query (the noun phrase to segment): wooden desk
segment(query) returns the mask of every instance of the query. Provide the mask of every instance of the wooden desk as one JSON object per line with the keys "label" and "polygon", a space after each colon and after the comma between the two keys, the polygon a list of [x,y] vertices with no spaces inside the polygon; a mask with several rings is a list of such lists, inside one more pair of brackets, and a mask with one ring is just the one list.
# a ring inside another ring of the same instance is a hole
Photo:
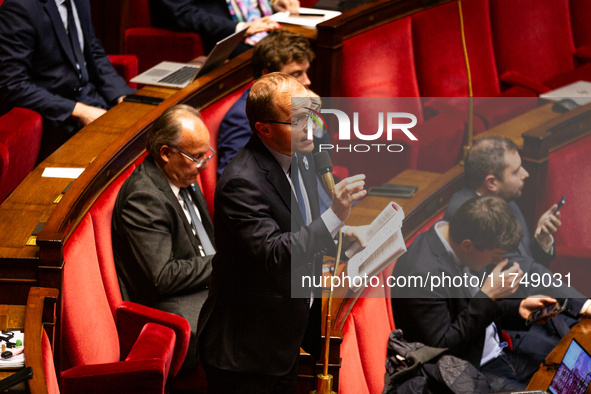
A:
{"label": "wooden desk", "polygon": [[[572,328],[568,335],[562,338],[562,339],[553,351],[546,357],[545,361],[549,363],[560,363],[572,339],[575,338],[587,351],[591,353],[591,319],[586,318],[583,319]],[[557,370],[548,370],[548,367],[541,365],[539,370],[532,378],[526,389],[529,390],[533,390],[537,389],[546,390],[549,386]]]}

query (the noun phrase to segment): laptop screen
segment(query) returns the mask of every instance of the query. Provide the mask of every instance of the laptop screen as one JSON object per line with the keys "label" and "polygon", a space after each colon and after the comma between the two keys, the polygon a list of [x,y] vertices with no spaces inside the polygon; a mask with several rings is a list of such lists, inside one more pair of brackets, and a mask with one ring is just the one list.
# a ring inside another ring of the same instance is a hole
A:
{"label": "laptop screen", "polygon": [[552,393],[557,394],[584,394],[591,384],[591,357],[574,338],[573,339],[552,381],[548,390]]}

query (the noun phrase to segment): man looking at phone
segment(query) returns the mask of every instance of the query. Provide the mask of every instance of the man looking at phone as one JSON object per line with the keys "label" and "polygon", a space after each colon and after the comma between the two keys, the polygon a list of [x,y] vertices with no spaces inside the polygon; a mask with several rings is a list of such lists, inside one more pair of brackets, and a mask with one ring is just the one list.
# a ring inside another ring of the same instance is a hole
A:
{"label": "man looking at phone", "polygon": [[[419,235],[396,264],[393,273],[394,277],[420,277],[429,282],[430,286],[392,287],[392,305],[396,326],[402,329],[408,342],[418,341],[430,346],[449,348],[450,354],[470,362],[484,374],[494,391],[521,390],[527,386],[516,372],[519,368],[511,358],[511,354],[504,352],[500,333],[503,328],[526,329],[525,320],[531,313],[555,302],[553,298],[511,298],[519,288],[519,282],[523,274],[518,263],[508,261],[502,254],[517,249],[523,234],[520,224],[504,200],[498,197],[482,196],[470,200],[461,206],[449,221],[439,221],[428,231]],[[457,286],[455,280],[435,286],[427,279],[447,277],[454,278],[468,278],[467,285]],[[481,271],[490,265],[495,265],[491,273],[474,275],[473,272]]]}
{"label": "man looking at phone", "polygon": [[[561,224],[559,211],[554,213],[557,203],[550,208],[540,217],[532,239],[522,213],[515,201],[521,195],[525,180],[529,175],[522,165],[517,146],[509,139],[493,136],[476,140],[465,159],[466,187],[453,196],[444,215],[444,220],[449,220],[456,211],[463,203],[480,195],[498,196],[505,200],[517,219],[523,232],[523,236],[516,250],[504,255],[511,262],[517,262],[530,279],[533,274],[544,275],[553,275],[547,268],[556,255],[552,234],[557,231]],[[530,286],[519,290],[520,297],[543,293],[558,298],[568,298],[569,302],[564,314],[552,319],[550,323],[542,326],[535,326],[529,331],[508,331],[513,343],[513,353],[524,361],[519,364],[524,369],[518,373],[526,380],[537,371],[539,364],[576,322],[579,314],[591,314],[591,302],[573,288],[566,286],[558,288],[538,288]]]}

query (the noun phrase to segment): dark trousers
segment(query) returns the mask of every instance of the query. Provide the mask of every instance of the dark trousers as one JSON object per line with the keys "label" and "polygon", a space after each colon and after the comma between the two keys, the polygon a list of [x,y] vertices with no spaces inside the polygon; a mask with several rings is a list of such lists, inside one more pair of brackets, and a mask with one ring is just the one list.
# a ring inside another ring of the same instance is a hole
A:
{"label": "dark trousers", "polygon": [[511,364],[507,355],[503,354],[480,367],[480,371],[486,378],[494,392],[511,391],[521,391],[526,388],[526,384],[520,383],[518,377],[512,364]]}
{"label": "dark trousers", "polygon": [[286,375],[280,376],[274,376],[258,374],[241,373],[220,369],[212,366],[206,363],[202,364],[207,376],[208,386],[208,394],[287,394],[294,393],[296,388],[298,368],[298,360]]}

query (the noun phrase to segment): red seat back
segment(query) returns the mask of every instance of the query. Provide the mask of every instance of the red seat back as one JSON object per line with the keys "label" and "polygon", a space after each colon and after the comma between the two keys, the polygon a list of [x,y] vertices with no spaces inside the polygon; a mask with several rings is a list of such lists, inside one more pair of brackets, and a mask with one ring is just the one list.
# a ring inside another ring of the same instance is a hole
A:
{"label": "red seat back", "polygon": [[69,237],[64,247],[64,259],[62,299],[62,342],[61,347],[64,371],[74,366],[116,362],[120,361],[119,340],[116,326],[109,305],[100,273],[92,219],[91,215],[86,215]]}
{"label": "red seat back", "polygon": [[591,248],[591,213],[586,209],[591,203],[591,162],[591,135],[579,140],[549,154],[545,187],[541,194],[545,197],[538,206],[538,217],[561,199],[566,194],[566,203],[561,210],[563,224],[554,235],[556,247],[584,247]]}
{"label": "red seat back", "polygon": [[128,0],[129,11],[128,28],[145,27],[151,27],[151,17],[149,5],[149,0]]}
{"label": "red seat back", "polygon": [[[421,97],[468,97],[468,78],[461,35],[460,20],[460,10],[457,2],[450,2],[440,6],[432,7],[412,15],[412,31],[416,69]],[[488,0],[465,0],[461,2],[467,50],[470,66],[474,97],[493,97],[501,94],[493,47]]]}
{"label": "red seat back", "polygon": [[340,349],[342,361],[340,372],[339,387],[339,393],[344,394],[370,394],[363,368],[358,341],[358,337],[356,332],[355,319],[351,314],[345,323],[343,331],[343,341]]}
{"label": "red seat back", "polygon": [[574,70],[574,44],[571,29],[570,13],[568,0],[490,0],[491,10],[491,24],[498,71],[501,76],[506,72],[513,71],[539,82],[543,82],[554,76]]}
{"label": "red seat back", "polygon": [[591,47],[591,25],[589,22],[589,15],[591,15],[591,2],[587,0],[570,0],[570,15],[571,17],[573,36],[576,49],[583,46]]}
{"label": "red seat back", "polygon": [[[223,118],[230,108],[242,95],[246,89],[252,85],[252,82],[235,91],[223,98],[218,100],[206,108],[201,113],[202,117],[210,133],[210,144],[217,152],[217,147],[219,127]],[[212,217],[214,213],[214,196],[217,183],[217,175],[218,161],[216,156],[208,164],[208,168],[204,170],[200,173],[202,190]]]}
{"label": "red seat back", "polygon": [[[413,58],[411,23],[410,16],[377,27],[343,41],[341,69],[341,86],[340,97],[383,97],[383,100],[367,102],[359,101],[353,105],[350,101],[336,107],[346,111],[353,123],[353,111],[360,114],[359,129],[362,134],[375,134],[378,128],[378,112],[409,112],[417,117],[418,122],[423,121],[423,115]],[[364,141],[352,135],[350,141],[339,141],[334,127],[332,143],[347,145],[378,143],[383,144],[400,144],[403,148],[402,152],[392,153],[381,149],[379,153],[375,150],[365,154],[336,148],[331,151],[333,163],[348,168],[350,175],[364,173],[366,177],[366,186],[376,186],[388,180],[405,169],[416,167],[416,152],[419,144],[410,140],[400,132],[394,134],[392,141],[387,141],[385,131],[380,139],[373,141]],[[389,99],[392,97],[403,97],[404,99]]]}
{"label": "red seat back", "polygon": [[42,135],[42,117],[37,113],[28,109],[20,108],[14,108],[9,112],[0,118],[0,204],[15,189],[34,168],[40,148]]}

